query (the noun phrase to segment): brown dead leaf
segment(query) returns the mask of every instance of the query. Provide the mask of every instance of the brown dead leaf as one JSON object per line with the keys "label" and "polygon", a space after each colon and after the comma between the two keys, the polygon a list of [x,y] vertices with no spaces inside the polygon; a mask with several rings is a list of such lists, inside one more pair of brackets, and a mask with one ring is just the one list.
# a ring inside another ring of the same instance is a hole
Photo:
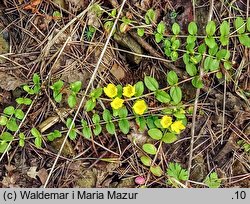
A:
{"label": "brown dead leaf", "polygon": [[114,63],[110,71],[116,78],[117,80],[121,80],[125,78],[125,72],[123,68],[118,64],[115,62]]}
{"label": "brown dead leaf", "polygon": [[147,10],[151,7],[152,1],[153,0],[142,0],[141,3],[141,8],[145,10]]}
{"label": "brown dead leaf", "polygon": [[37,167],[35,166],[32,167],[31,166],[27,173],[27,175],[31,178],[36,179],[36,177],[38,174],[37,170],[36,172]]}
{"label": "brown dead leaf", "polygon": [[1,182],[3,186],[3,188],[13,188],[13,187],[17,188],[19,187],[16,183],[19,178],[19,174],[17,173],[13,174],[14,175],[4,177],[2,181]]}
{"label": "brown dead leaf", "polygon": [[5,165],[6,170],[9,172],[11,172],[16,169],[16,167],[12,165],[8,164],[9,165]]}
{"label": "brown dead leaf", "polygon": [[10,75],[10,73],[6,72],[1,72],[0,70],[0,87],[5,90],[9,91],[14,90],[18,87],[20,87],[24,82],[20,79]]}
{"label": "brown dead leaf", "polygon": [[47,170],[44,168],[40,169],[37,173],[37,177],[38,176],[42,184],[45,184],[46,180],[47,180],[48,176]]}

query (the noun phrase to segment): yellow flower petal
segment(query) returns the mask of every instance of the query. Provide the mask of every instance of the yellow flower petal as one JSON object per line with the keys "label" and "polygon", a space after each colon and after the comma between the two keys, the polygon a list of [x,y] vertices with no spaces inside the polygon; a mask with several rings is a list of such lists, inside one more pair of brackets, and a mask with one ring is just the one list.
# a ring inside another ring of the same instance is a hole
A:
{"label": "yellow flower petal", "polygon": [[168,128],[172,123],[172,118],[169,116],[163,116],[161,120],[160,119],[160,124],[161,124],[163,128]]}
{"label": "yellow flower petal", "polygon": [[185,127],[182,122],[183,121],[175,121],[171,126],[171,130],[178,134],[182,131],[180,130],[184,130],[185,128]]}
{"label": "yellow flower petal", "polygon": [[129,84],[123,88],[123,95],[129,98],[133,96],[134,96],[135,92],[135,86],[133,86]]}
{"label": "yellow flower petal", "polygon": [[113,84],[108,84],[107,87],[105,87],[103,88],[104,92],[108,97],[112,98],[116,96],[118,91],[116,86]]}
{"label": "yellow flower petal", "polygon": [[122,107],[124,102],[124,100],[117,97],[111,102],[111,107],[114,109],[118,109]]}
{"label": "yellow flower petal", "polygon": [[145,101],[143,100],[137,100],[134,104],[132,108],[133,108],[134,112],[139,115],[141,115],[146,111],[147,107],[147,105]]}

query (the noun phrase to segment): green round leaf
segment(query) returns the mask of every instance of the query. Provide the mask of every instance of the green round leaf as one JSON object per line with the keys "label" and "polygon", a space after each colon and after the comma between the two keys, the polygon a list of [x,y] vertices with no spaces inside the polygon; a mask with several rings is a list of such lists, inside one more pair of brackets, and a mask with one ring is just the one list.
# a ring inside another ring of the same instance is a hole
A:
{"label": "green round leaf", "polygon": [[221,36],[228,36],[230,32],[230,26],[228,22],[227,21],[223,21],[221,25],[220,26],[220,30]]}
{"label": "green round leaf", "polygon": [[194,22],[190,22],[188,26],[188,31],[190,35],[196,35],[197,33],[198,27],[197,29],[197,24]]}
{"label": "green round leaf", "polygon": [[163,175],[163,172],[160,166],[156,165],[158,166],[151,166],[150,169],[151,172],[154,176],[159,177]]}
{"label": "green round leaf", "polygon": [[103,112],[103,118],[105,122],[107,122],[111,121],[111,114],[109,110],[107,109],[106,108]]}
{"label": "green round leaf", "polygon": [[197,38],[196,36],[189,35],[187,38],[187,43],[190,44],[196,43],[194,42],[198,39]]}
{"label": "green round leaf", "polygon": [[186,64],[188,64],[190,60],[190,58],[189,54],[185,53],[183,56],[183,62]]}
{"label": "green round leaf", "polygon": [[[71,125],[73,121],[71,118],[67,118],[66,123],[66,127],[69,128],[70,128]],[[75,126],[75,124],[73,124],[72,127],[73,129]],[[82,124],[84,124],[84,121],[82,121]],[[87,123],[85,120],[86,124],[87,124]]]}
{"label": "green round leaf", "polygon": [[156,18],[156,14],[154,10],[152,9],[150,9],[146,12],[145,17],[145,23],[148,25],[152,23],[150,22],[155,22]]}
{"label": "green round leaf", "polygon": [[186,64],[186,69],[187,73],[191,76],[195,76],[197,73],[197,69],[195,65],[196,64],[191,63],[187,63],[189,64]]}
{"label": "green round leaf", "polygon": [[10,115],[11,115],[15,113],[15,108],[13,106],[9,106],[5,108],[3,112],[5,113],[3,114]]}
{"label": "green round leaf", "polygon": [[33,80],[34,84],[40,84],[40,77],[36,72],[33,76]]}
{"label": "green round leaf", "polygon": [[115,134],[115,126],[113,122],[108,122],[106,125],[106,129],[108,132],[108,133],[112,135]]}
{"label": "green round leaf", "polygon": [[0,116],[0,126],[5,126],[7,124],[8,120],[9,119],[5,116]]}
{"label": "green round leaf", "polygon": [[144,91],[144,85],[142,81],[138,81],[135,85],[135,96],[137,97],[142,95]]}
{"label": "green round leaf", "polygon": [[250,37],[246,34],[242,34],[239,36],[239,40],[241,44],[249,48],[250,48]]}
{"label": "green round leaf", "polygon": [[91,99],[88,100],[85,105],[84,108],[86,111],[87,112],[91,111],[95,108],[96,104],[96,100],[91,98]]}
{"label": "green round leaf", "polygon": [[172,31],[174,35],[178,35],[180,32],[180,26],[176,23],[175,22],[172,26]]}
{"label": "green round leaf", "polygon": [[62,17],[62,15],[60,11],[54,11],[53,13],[53,17],[60,18]]}
{"label": "green round leaf", "polygon": [[216,55],[217,52],[219,48],[218,45],[213,46],[215,47],[209,48],[209,54],[213,56]]}
{"label": "green round leaf", "polygon": [[4,132],[0,135],[0,139],[7,142],[11,141],[15,138],[12,136],[13,135],[8,132]]}
{"label": "green round leaf", "polygon": [[77,93],[81,90],[82,82],[81,81],[76,81],[72,83],[71,82],[70,87],[71,91],[75,92],[73,93]]}
{"label": "green round leaf", "polygon": [[194,43],[190,43],[186,45],[186,47],[187,51],[188,51],[192,54],[194,54],[194,49],[196,44]]}
{"label": "green round leaf", "polygon": [[248,17],[247,20],[246,24],[248,32],[250,32],[250,17]]}
{"label": "green round leaf", "polygon": [[137,31],[138,36],[143,37],[145,32],[146,31],[142,28],[138,28]]}
{"label": "green round leaf", "polygon": [[120,130],[121,130],[123,134],[127,134],[128,133],[130,129],[130,125],[128,120],[126,119],[121,119],[121,121],[120,119],[118,123]]}
{"label": "green round leaf", "polygon": [[216,75],[217,80],[218,79],[222,79],[223,75],[221,72],[217,72]]}
{"label": "green round leaf", "polygon": [[161,131],[162,130],[160,130],[156,128],[152,128],[154,129],[150,129],[148,132],[148,134],[152,139],[159,140],[161,139],[163,135]]}
{"label": "green round leaf", "polygon": [[6,128],[7,126],[7,129],[14,132],[18,130],[18,126],[15,119],[13,118],[11,118],[7,123]]}
{"label": "green round leaf", "polygon": [[35,145],[37,148],[41,148],[42,144],[42,140],[41,137],[36,137],[35,140]]}
{"label": "green round leaf", "polygon": [[146,128],[146,121],[144,117],[138,117],[137,115],[136,120],[136,122],[139,127],[140,132],[141,131],[144,131]]}
{"label": "green round leaf", "polygon": [[26,105],[30,105],[32,102],[33,101],[29,98],[23,98],[23,104]]}
{"label": "green round leaf", "polygon": [[210,48],[215,48],[213,47],[217,46],[215,39],[212,37],[206,37],[205,40],[206,45]]}
{"label": "green round leaf", "polygon": [[91,129],[92,128],[86,127],[82,129],[83,136],[88,139],[90,139],[92,135]]}
{"label": "green round leaf", "polygon": [[140,159],[143,164],[143,165],[147,166],[151,166],[152,160],[150,157],[146,156],[142,156],[141,158],[140,156]]}
{"label": "green round leaf", "polygon": [[56,81],[51,87],[53,90],[61,91],[62,88],[64,84],[65,83],[61,80]]}
{"label": "green round leaf", "polygon": [[124,106],[118,110],[118,114],[120,118],[126,118],[128,114],[128,111],[126,107]]}
{"label": "green round leaf", "polygon": [[192,81],[192,85],[196,88],[203,88],[203,83],[199,76],[197,76],[193,78]]}
{"label": "green round leaf", "polygon": [[28,85],[24,85],[23,88],[23,90],[27,92],[28,94],[33,95],[34,94],[34,90],[29,87]]}
{"label": "green round leaf", "polygon": [[232,66],[231,62],[227,61],[225,61],[224,63],[224,67],[227,71],[228,70],[232,68]]}
{"label": "green round leaf", "polygon": [[175,86],[173,87],[171,87],[170,91],[170,95],[175,104],[179,104],[177,103],[181,102],[182,98],[182,92],[180,88],[181,87]]}
{"label": "green round leaf", "polygon": [[220,69],[219,68],[219,61],[216,59],[214,59],[210,57],[206,57],[205,61],[204,62],[204,67],[205,71],[210,71],[208,70],[212,71]]}
{"label": "green round leaf", "polygon": [[167,38],[166,40],[165,38],[164,43],[165,48],[170,48],[171,47],[171,43]]}
{"label": "green round leaf", "polygon": [[150,117],[149,115],[146,119],[146,123],[149,129],[156,128],[156,126],[154,122],[156,122],[154,121],[158,119],[158,117],[150,115]]}
{"label": "green round leaf", "polygon": [[100,87],[95,89],[90,93],[90,96],[96,99],[97,99],[102,95],[103,91],[104,90]]}
{"label": "green round leaf", "polygon": [[198,48],[198,52],[202,55],[203,54],[206,52],[206,44],[202,43]]}
{"label": "green round leaf", "polygon": [[201,54],[197,54],[197,55],[191,57],[190,60],[192,63],[197,64],[202,60],[202,55]]}
{"label": "green round leaf", "polygon": [[[229,51],[225,49],[220,49],[222,50],[219,50],[216,54],[217,59],[220,60],[225,59],[228,54]],[[230,57],[230,54],[229,55]]]}
{"label": "green round leaf", "polygon": [[234,25],[236,29],[238,34],[242,34],[245,33],[245,29],[246,27],[244,23],[244,21],[242,17],[237,17],[234,22]]}
{"label": "green round leaf", "polygon": [[212,62],[210,69],[210,71],[215,71],[219,69],[219,62],[220,64],[219,60],[215,59],[213,59]]}
{"label": "green round leaf", "polygon": [[62,93],[57,93],[54,91],[53,93],[53,97],[56,102],[59,103],[61,102],[62,98]]}
{"label": "green round leaf", "polygon": [[32,128],[31,130],[31,134],[35,137],[37,137],[35,138],[41,137],[41,133],[35,128]]}
{"label": "green round leaf", "polygon": [[177,140],[177,136],[173,133],[168,132],[167,134],[166,132],[162,138],[162,141],[167,144],[170,144],[176,141]]}
{"label": "green round leaf", "polygon": [[92,120],[95,125],[96,124],[100,122],[100,116],[99,115],[95,113],[94,115],[93,113]]}
{"label": "green round leaf", "polygon": [[206,27],[206,32],[208,36],[210,36],[214,35],[214,34],[216,30],[216,26],[214,21],[209,21]]}
{"label": "green round leaf", "polygon": [[77,102],[76,95],[74,94],[70,94],[67,101],[70,108],[74,108],[76,106]]}
{"label": "green round leaf", "polygon": [[0,144],[0,153],[4,153],[6,150],[8,146],[8,143],[4,141],[1,141]]}
{"label": "green round leaf", "polygon": [[174,40],[172,44],[172,48],[173,50],[177,50],[180,46],[180,40],[176,39],[178,40]]}
{"label": "green round leaf", "polygon": [[98,136],[102,131],[102,128],[100,124],[96,124],[94,129],[93,130],[94,135]]}
{"label": "green round leaf", "polygon": [[72,129],[72,131],[71,129],[69,133],[69,137],[71,140],[75,140],[77,136],[77,135],[76,131]]}
{"label": "green round leaf", "polygon": [[159,43],[163,40],[163,34],[159,33],[156,33],[155,36],[155,40],[158,44]]}
{"label": "green round leaf", "polygon": [[179,55],[178,56],[178,52],[174,51],[171,52],[171,56],[170,56],[172,61],[176,61],[177,60]]}
{"label": "green round leaf", "polygon": [[169,73],[168,71],[167,77],[167,81],[170,86],[174,85],[178,83],[178,77],[176,73],[177,72],[171,71]]}
{"label": "green round leaf", "polygon": [[18,119],[22,120],[23,119],[25,115],[23,111],[20,109],[16,109],[15,112],[15,117]]}
{"label": "green round leaf", "polygon": [[119,84],[115,87],[117,87],[117,97],[122,98],[123,91],[123,87]]}
{"label": "green round leaf", "polygon": [[156,99],[160,102],[163,103],[169,103],[171,100],[171,96],[170,98],[169,94],[162,90],[157,90],[155,94]]}
{"label": "green round leaf", "polygon": [[161,34],[164,34],[165,30],[165,24],[162,20],[157,26],[157,32]]}
{"label": "green round leaf", "polygon": [[146,86],[150,91],[154,91],[158,90],[159,86],[159,85],[156,79],[152,77],[148,76],[145,76],[144,78],[144,82]]}
{"label": "green round leaf", "polygon": [[145,152],[149,154],[154,155],[157,153],[157,149],[153,144],[147,143],[143,145],[142,148]]}
{"label": "green round leaf", "polygon": [[229,37],[221,36],[219,37],[221,38],[219,38],[222,45],[225,46],[229,44]]}

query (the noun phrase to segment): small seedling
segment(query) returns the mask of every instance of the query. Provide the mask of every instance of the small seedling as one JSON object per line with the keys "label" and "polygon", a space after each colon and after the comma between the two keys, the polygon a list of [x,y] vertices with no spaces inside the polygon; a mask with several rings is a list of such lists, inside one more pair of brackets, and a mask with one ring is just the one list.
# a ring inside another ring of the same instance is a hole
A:
{"label": "small seedling", "polygon": [[210,188],[219,188],[221,184],[221,179],[219,179],[217,173],[215,172],[213,172],[209,175],[208,175],[204,181],[205,184]]}
{"label": "small seedling", "polygon": [[40,132],[35,128],[32,128],[31,131],[32,136],[33,135],[35,139],[35,143],[34,143],[37,148],[41,148],[42,146],[42,136]]}
{"label": "small seedling", "polygon": [[178,187],[178,184],[174,181],[176,180],[180,182],[188,180],[188,174],[187,170],[182,168],[180,164],[176,163],[174,163],[170,162],[168,166],[167,173],[168,179],[167,183],[176,187]]}
{"label": "small seedling", "polygon": [[54,130],[54,131],[48,134],[47,139],[50,141],[54,141],[56,139],[61,137],[62,135],[60,131],[58,130]]}
{"label": "small seedling", "polygon": [[70,91],[71,91],[69,96],[68,99],[68,104],[70,108],[74,108],[76,106],[77,102],[77,95],[80,90],[81,90],[82,83],[81,81],[77,81],[70,84]]}

